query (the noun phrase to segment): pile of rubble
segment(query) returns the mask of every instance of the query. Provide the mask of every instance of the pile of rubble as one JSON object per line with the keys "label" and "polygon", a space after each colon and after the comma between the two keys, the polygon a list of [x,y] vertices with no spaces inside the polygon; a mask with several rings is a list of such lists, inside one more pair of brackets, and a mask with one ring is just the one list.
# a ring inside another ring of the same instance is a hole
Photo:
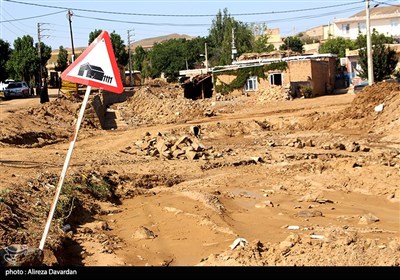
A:
{"label": "pile of rubble", "polygon": [[[142,139],[135,142],[136,150],[133,154],[157,157],[170,160],[175,159],[183,159],[196,160],[198,159],[209,160],[222,157],[222,154],[217,152],[211,147],[207,148],[199,141],[197,137],[192,137],[188,135],[184,135],[179,137],[171,136],[168,137],[158,132],[157,136],[152,137],[150,133],[147,133]],[[131,148],[130,145],[120,152],[130,153]]]}
{"label": "pile of rubble", "polygon": [[211,101],[207,99],[193,100],[184,98],[182,90],[179,86],[161,87],[147,86],[143,86],[135,92],[133,96],[129,98],[126,102],[118,104],[116,109],[120,111],[122,117],[128,125],[136,126],[175,123],[181,123],[201,117],[205,116],[210,111]]}

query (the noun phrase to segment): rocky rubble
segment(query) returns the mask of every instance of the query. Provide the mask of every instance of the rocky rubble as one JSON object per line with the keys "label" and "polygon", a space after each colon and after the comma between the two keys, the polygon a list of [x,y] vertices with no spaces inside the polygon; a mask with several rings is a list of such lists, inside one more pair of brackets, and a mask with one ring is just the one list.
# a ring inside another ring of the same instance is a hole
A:
{"label": "rocky rubble", "polygon": [[[198,138],[185,135],[179,137],[173,136],[169,137],[159,133],[154,138],[148,133],[142,139],[135,142],[136,154],[140,154],[169,160],[176,159],[184,159],[195,160],[199,159],[208,160],[222,157],[222,153],[218,153],[211,147],[207,148],[200,142]],[[130,146],[121,151],[129,154],[132,148]]]}

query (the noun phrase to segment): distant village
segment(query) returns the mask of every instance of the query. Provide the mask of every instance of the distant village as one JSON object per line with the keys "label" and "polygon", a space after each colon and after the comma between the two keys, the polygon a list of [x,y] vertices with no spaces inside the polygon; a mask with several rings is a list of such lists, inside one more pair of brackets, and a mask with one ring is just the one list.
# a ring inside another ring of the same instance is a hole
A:
{"label": "distant village", "polygon": [[[236,51],[232,45],[232,64],[210,67],[206,65],[197,69],[182,69],[179,74],[185,89],[185,96],[193,99],[210,96],[212,91],[217,92],[228,85],[238,77],[239,70],[257,67],[263,67],[266,76],[261,80],[255,74],[247,77],[243,88],[230,90],[234,94],[240,94],[268,89],[291,92],[291,96],[317,96],[331,93],[337,90],[360,84],[364,80],[358,76],[361,69],[359,61],[359,50],[351,50],[347,49],[344,57],[339,57],[334,54],[320,54],[319,50],[321,45],[329,39],[341,37],[347,39],[355,40],[359,34],[366,34],[366,11],[363,10],[348,18],[338,19],[331,24],[318,26],[299,33],[303,38],[307,38],[308,43],[304,44],[302,53],[297,53],[290,50],[279,50],[285,38],[281,37],[280,28],[268,29],[264,30],[264,34],[268,36],[268,44],[272,44],[275,50],[267,53],[246,53],[235,57]],[[370,10],[370,29],[391,37],[397,42],[389,46],[400,58],[400,6],[391,6],[377,7]],[[133,43],[129,46],[132,50],[139,46],[146,50],[150,50],[155,43],[160,43],[170,39],[183,38],[189,40],[193,38],[189,36],[176,34],[146,39]],[[140,71],[136,69],[125,70],[124,85],[139,85],[143,82]],[[54,50],[47,66],[49,79],[60,76],[54,69],[57,60],[58,50]],[[285,62],[287,67],[279,68],[279,62]],[[78,54],[83,52],[84,48],[79,48],[74,51]],[[342,70],[338,73],[338,64]],[[398,62],[397,69],[400,68]]]}

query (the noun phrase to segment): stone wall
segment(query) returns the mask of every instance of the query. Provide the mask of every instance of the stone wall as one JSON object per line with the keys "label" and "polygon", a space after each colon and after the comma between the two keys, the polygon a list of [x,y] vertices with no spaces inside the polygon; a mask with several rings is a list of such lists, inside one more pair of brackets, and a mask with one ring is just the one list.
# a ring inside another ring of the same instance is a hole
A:
{"label": "stone wall", "polygon": [[86,111],[86,118],[92,122],[97,128],[101,129],[105,129],[105,119],[107,108],[111,105],[115,103],[120,103],[126,101],[129,97],[133,96],[133,90],[131,91],[125,91],[121,94],[111,93],[113,92],[104,91],[100,93],[95,94],[91,100],[91,105]]}

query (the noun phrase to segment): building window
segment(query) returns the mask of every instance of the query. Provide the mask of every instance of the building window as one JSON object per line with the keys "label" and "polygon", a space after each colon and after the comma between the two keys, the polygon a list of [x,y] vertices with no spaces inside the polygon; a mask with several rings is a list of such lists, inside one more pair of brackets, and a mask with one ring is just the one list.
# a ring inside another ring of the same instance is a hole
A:
{"label": "building window", "polygon": [[350,24],[342,24],[342,34],[349,34],[350,32]]}
{"label": "building window", "polygon": [[249,77],[246,82],[245,87],[245,91],[256,91],[258,87],[257,78],[258,77],[253,76],[251,77]]}
{"label": "building window", "polygon": [[366,33],[366,24],[364,23],[358,23],[358,32],[364,34]]}
{"label": "building window", "polygon": [[269,81],[270,85],[282,85],[282,74],[280,73],[272,73],[274,74],[269,74]]}
{"label": "building window", "polygon": [[391,28],[392,34],[390,35],[399,35],[399,21],[396,19],[392,19],[391,22]]}

